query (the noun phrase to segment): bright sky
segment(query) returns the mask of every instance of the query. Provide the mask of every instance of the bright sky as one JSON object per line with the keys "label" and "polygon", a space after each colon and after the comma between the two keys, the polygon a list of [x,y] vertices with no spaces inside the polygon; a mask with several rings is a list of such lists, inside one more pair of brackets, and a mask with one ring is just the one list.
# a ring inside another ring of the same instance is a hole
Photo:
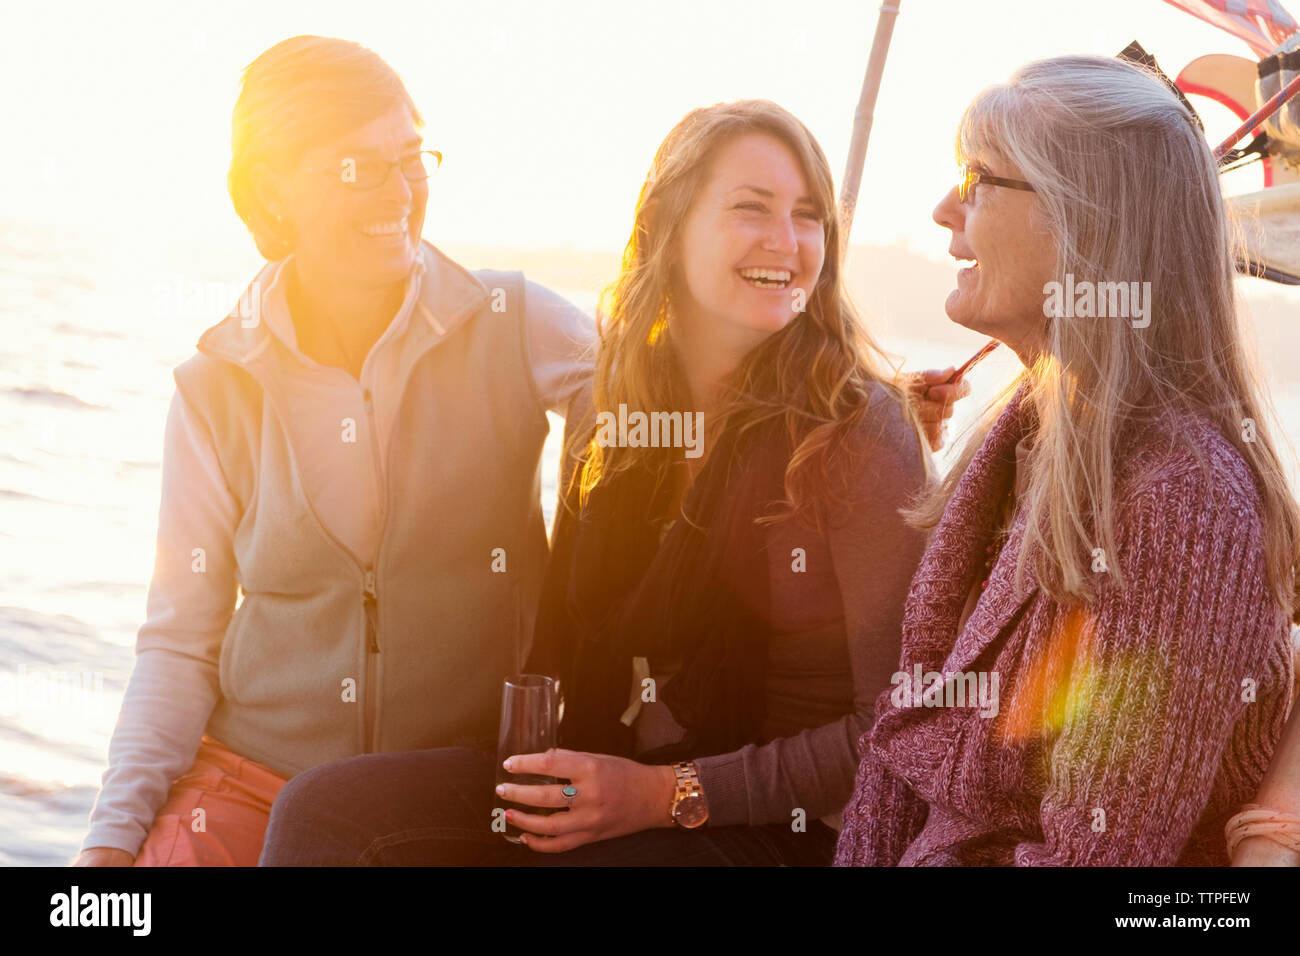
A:
{"label": "bright sky", "polygon": [[[427,239],[504,245],[621,248],[627,237],[635,197],[656,146],[674,122],[693,106],[742,97],[772,98],[802,118],[819,138],[839,179],[841,174],[879,3],[842,0],[724,0],[447,2],[443,0],[291,2],[139,2],[126,11],[119,4],[65,1],[9,7],[0,37],[0,215],[81,224],[127,239],[162,242],[177,230],[229,237],[243,233],[225,192],[230,116],[240,70],[261,51],[289,35],[316,33],[354,39],[375,49],[400,72],[427,120],[427,142],[447,155],[431,191]],[[954,180],[953,133],[971,96],[1029,59],[1070,52],[1113,54],[1136,37],[1173,75],[1195,56],[1216,51],[1250,56],[1245,44],[1157,0],[902,0],[872,136],[854,241],[886,243],[903,240],[933,258],[944,258],[948,234],[929,221],[930,210]],[[1226,109],[1198,99],[1212,135],[1235,125]],[[1260,185],[1257,169],[1245,186]]]}

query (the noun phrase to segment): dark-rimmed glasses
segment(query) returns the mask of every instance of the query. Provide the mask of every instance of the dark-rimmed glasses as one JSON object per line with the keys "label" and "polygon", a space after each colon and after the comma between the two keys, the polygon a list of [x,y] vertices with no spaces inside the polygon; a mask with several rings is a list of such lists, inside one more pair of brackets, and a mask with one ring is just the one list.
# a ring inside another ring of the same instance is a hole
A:
{"label": "dark-rimmed glasses", "polygon": [[958,194],[959,202],[964,204],[974,198],[976,185],[981,183],[1017,189],[1032,192],[1036,191],[1032,185],[1025,181],[992,176],[970,166],[965,166],[963,179],[958,187]]}
{"label": "dark-rimmed glasses", "polygon": [[341,159],[336,169],[316,168],[303,170],[310,173],[327,173],[338,175],[341,182],[352,188],[365,190],[377,188],[387,181],[394,167],[398,167],[409,182],[417,182],[429,179],[441,164],[443,157],[440,151],[432,150],[423,150],[403,157],[397,161],[374,160],[368,159],[359,160],[349,157]]}

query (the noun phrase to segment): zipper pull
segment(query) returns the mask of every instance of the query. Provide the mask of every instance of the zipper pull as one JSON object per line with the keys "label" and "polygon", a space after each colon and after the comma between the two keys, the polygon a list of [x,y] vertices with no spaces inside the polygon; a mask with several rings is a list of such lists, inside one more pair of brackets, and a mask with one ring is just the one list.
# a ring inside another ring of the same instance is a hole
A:
{"label": "zipper pull", "polygon": [[377,640],[377,596],[375,588],[376,583],[375,574],[371,568],[367,567],[364,574],[363,583],[363,603],[366,619],[367,641],[369,650],[373,653],[379,653],[380,649]]}

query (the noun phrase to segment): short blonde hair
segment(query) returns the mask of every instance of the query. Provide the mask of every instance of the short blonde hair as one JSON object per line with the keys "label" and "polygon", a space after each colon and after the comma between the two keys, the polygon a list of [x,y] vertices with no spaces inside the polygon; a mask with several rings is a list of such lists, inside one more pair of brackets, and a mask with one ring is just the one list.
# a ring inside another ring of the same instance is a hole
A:
{"label": "short blonde hair", "polygon": [[253,172],[258,163],[281,169],[295,163],[309,150],[368,124],[401,104],[409,108],[417,128],[424,122],[398,74],[378,54],[354,42],[333,38],[306,35],[289,38],[266,50],[244,69],[232,120],[232,155],[227,184],[236,212],[249,228],[260,251],[268,259],[283,258],[291,250],[285,236],[277,232],[275,220],[257,199]]}

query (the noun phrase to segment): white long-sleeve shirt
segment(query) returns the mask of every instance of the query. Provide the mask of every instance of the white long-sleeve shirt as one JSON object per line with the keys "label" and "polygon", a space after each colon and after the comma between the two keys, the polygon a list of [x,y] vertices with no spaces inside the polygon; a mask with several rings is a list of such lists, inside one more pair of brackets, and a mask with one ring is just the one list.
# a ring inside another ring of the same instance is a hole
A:
{"label": "white long-sleeve shirt", "polygon": [[[135,663],[109,749],[109,762],[82,847],[115,847],[136,854],[175,778],[191,766],[202,734],[220,694],[214,649],[219,649],[236,605],[237,592],[232,541],[241,516],[202,418],[177,391],[172,400],[166,423],[158,540],[203,542],[206,567],[201,575],[158,564],[149,590],[146,621],[139,631]],[[411,273],[402,305],[364,361],[359,381],[342,369],[321,365],[300,352],[285,293],[286,259],[269,277],[261,298],[261,318],[287,349],[288,359],[279,368],[289,409],[285,426],[291,433],[299,478],[325,529],[363,564],[374,562],[383,523],[385,458],[398,409],[398,373],[424,276],[421,262]],[[591,381],[594,335],[591,317],[541,285],[528,281],[525,296],[528,362],[536,391],[550,411],[563,411],[574,393]],[[323,438],[331,431],[303,425],[320,419],[355,422],[356,441]],[[375,436],[368,435],[367,397],[372,405]]]}

